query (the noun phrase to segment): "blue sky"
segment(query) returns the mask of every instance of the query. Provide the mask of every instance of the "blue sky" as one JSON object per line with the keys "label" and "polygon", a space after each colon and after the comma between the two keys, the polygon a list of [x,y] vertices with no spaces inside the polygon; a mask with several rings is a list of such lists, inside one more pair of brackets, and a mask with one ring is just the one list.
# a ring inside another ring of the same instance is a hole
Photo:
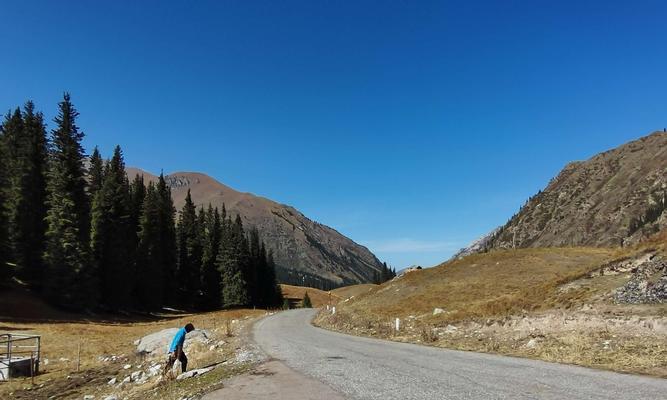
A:
{"label": "blue sky", "polygon": [[211,1],[3,2],[1,9],[0,108],[5,110],[32,99],[51,121],[63,91],[70,91],[79,112],[88,151],[97,143],[107,156],[117,142],[123,146],[128,164],[154,172],[202,171],[237,189],[257,194],[294,206],[313,219],[336,228],[398,268],[412,264],[433,265],[445,260],[458,248],[504,222],[569,161],[582,159],[667,126],[667,8],[662,1],[617,2],[613,1],[508,1],[486,2],[458,1],[308,1]]}

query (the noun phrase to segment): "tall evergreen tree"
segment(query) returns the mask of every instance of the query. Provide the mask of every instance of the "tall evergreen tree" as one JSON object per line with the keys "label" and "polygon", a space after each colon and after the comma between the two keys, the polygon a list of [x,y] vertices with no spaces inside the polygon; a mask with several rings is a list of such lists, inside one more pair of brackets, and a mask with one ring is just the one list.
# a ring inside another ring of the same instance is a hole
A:
{"label": "tall evergreen tree", "polygon": [[183,207],[180,213],[177,227],[178,247],[178,276],[179,288],[182,304],[191,306],[195,303],[199,293],[200,288],[202,249],[201,236],[196,208],[191,197],[189,189]]}
{"label": "tall evergreen tree", "polygon": [[70,101],[70,96],[66,93],[59,105],[59,112],[55,120],[57,127],[52,133],[52,149],[49,168],[47,190],[46,246],[44,256],[47,274],[47,278],[44,284],[45,293],[57,304],[74,308],[82,308],[92,306],[94,289],[87,283],[91,282],[89,256],[89,207],[87,198],[84,162],[85,157],[81,142],[84,136],[75,123],[78,113]]}
{"label": "tall evergreen tree", "polygon": [[266,306],[271,307],[276,307],[280,306],[283,302],[283,297],[281,289],[277,282],[275,269],[276,267],[273,255],[271,251],[267,251],[267,260],[266,275],[265,282],[267,282],[267,302]]}
{"label": "tall evergreen tree", "polygon": [[206,215],[204,245],[202,260],[202,288],[204,299],[204,306],[209,309],[214,309],[220,307],[221,295],[221,275],[217,266],[217,259],[220,248],[220,244],[222,236],[222,229],[221,218],[217,208],[213,209],[210,203]]}
{"label": "tall evergreen tree", "polygon": [[218,257],[218,267],[222,275],[222,306],[229,307],[247,305],[250,299],[244,275],[244,271],[247,263],[248,255],[248,247],[244,233],[241,218],[237,216],[236,221],[232,223],[228,218],[224,224],[223,235],[220,251]]}
{"label": "tall evergreen tree", "polygon": [[19,158],[16,162],[17,166],[15,184],[12,189],[13,193],[11,230],[14,259],[23,278],[39,289],[43,277],[42,254],[44,250],[46,203],[47,144],[46,130],[42,114],[35,111],[33,102],[26,102],[23,113],[23,134],[20,141]]}
{"label": "tall evergreen tree", "polygon": [[104,161],[101,155],[97,146],[96,145],[90,158],[90,164],[88,172],[88,181],[89,183],[88,188],[88,192],[91,199],[92,200],[97,192],[101,189],[103,183],[104,175]]}
{"label": "tall evergreen tree", "polygon": [[126,174],[122,152],[120,147],[116,146],[113,157],[106,167],[102,186],[95,195],[92,207],[91,249],[94,267],[101,282],[101,289],[102,299],[105,305],[114,309],[125,309],[131,305],[132,278],[134,278],[132,258],[136,241],[132,239],[136,233],[131,223],[130,196],[129,184]]}
{"label": "tall evergreen tree", "polygon": [[161,198],[156,186],[151,182],[148,186],[143,204],[140,220],[139,245],[136,260],[136,279],[134,295],[136,304],[139,308],[147,310],[157,310],[162,306],[165,296],[165,280],[164,255],[161,250],[161,237],[165,228],[162,221]]}
{"label": "tall evergreen tree", "polygon": [[260,279],[263,275],[266,265],[266,260],[262,256],[262,246],[260,242],[259,233],[255,227],[252,227],[248,234],[248,262],[244,274],[250,297],[250,302],[255,305],[265,305],[265,292],[266,287]]}
{"label": "tall evergreen tree", "polygon": [[0,286],[9,282],[9,279],[14,273],[7,262],[10,257],[10,245],[8,228],[9,214],[9,210],[7,206],[9,203],[8,198],[10,193],[7,189],[9,186],[9,166],[7,162],[8,159],[7,132],[12,130],[12,114],[8,113],[0,127],[0,221]]}
{"label": "tall evergreen tree", "polygon": [[175,223],[175,215],[176,211],[174,207],[170,188],[167,184],[163,174],[161,173],[156,187],[159,213],[159,217],[157,222],[159,225],[159,242],[156,254],[159,254],[163,280],[163,304],[168,305],[177,305],[177,298],[176,294],[178,289],[177,278],[177,245]]}

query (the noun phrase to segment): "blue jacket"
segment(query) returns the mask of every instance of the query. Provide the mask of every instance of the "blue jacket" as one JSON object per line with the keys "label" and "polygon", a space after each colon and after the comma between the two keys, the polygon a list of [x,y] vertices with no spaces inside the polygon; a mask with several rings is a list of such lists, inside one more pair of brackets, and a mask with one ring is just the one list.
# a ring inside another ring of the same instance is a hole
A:
{"label": "blue jacket", "polygon": [[178,347],[182,347],[184,343],[186,334],[187,333],[185,327],[179,329],[174,338],[169,349],[169,352],[174,352],[176,351]]}

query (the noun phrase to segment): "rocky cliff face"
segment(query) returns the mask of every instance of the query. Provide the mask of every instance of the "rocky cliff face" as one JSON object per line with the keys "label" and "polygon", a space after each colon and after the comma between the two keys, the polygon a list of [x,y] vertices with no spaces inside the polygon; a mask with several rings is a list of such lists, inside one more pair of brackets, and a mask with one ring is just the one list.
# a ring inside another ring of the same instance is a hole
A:
{"label": "rocky cliff face", "polygon": [[545,189],[527,201],[520,211],[486,243],[485,249],[523,247],[590,246],[616,246],[634,243],[667,227],[666,197],[667,191],[667,133],[657,132],[650,135],[597,155],[586,161],[569,163],[548,185]]}
{"label": "rocky cliff face", "polygon": [[[329,227],[311,220],[292,207],[277,203],[271,200],[248,193],[241,193],[223,184],[204,174],[191,172],[176,172],[165,177],[172,190],[172,195],[176,208],[180,211],[189,188],[194,202],[198,205],[212,205],[221,209],[223,202],[229,214],[240,214],[245,226],[256,226],[268,248],[273,251],[278,269],[277,274],[281,283],[306,284],[325,288],[338,285],[371,282],[376,271],[380,271],[382,266],[379,260],[366,248],[356,243]],[[133,178],[136,173],[143,175],[146,181],[155,180],[155,176],[137,169],[129,168],[128,175]]]}

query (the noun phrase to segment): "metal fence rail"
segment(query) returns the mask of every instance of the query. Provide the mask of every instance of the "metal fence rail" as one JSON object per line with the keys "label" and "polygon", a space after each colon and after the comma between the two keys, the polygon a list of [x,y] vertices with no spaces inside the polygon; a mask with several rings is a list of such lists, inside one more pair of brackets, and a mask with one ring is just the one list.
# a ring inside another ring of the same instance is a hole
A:
{"label": "metal fence rail", "polygon": [[39,362],[41,354],[41,336],[35,335],[1,333],[0,336],[0,380],[5,380],[16,375],[33,376],[38,374]]}

